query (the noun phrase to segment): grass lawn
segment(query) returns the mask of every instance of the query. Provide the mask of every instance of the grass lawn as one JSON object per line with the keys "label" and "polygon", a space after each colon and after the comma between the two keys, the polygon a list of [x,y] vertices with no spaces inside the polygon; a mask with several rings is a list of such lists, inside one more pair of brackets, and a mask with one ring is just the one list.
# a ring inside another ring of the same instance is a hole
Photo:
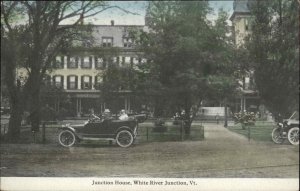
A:
{"label": "grass lawn", "polygon": [[[270,122],[261,121],[257,121],[254,126],[249,126],[250,130],[250,139],[258,141],[268,141],[266,142],[272,141],[271,135],[272,131],[275,126],[276,125]],[[234,132],[242,135],[248,138],[248,132],[249,134],[248,127],[247,125],[245,130],[243,130],[241,124],[239,123],[233,126],[229,126],[228,129]]]}
{"label": "grass lawn", "polygon": [[156,132],[153,130],[154,126],[153,124],[141,124],[138,131],[138,136],[140,141],[145,142],[149,141],[154,142],[172,141],[191,140],[203,140],[204,136],[204,130],[203,126],[197,125],[192,125],[191,130],[190,136],[186,137],[183,131],[183,136],[181,133],[181,129],[180,125],[174,125],[166,124],[166,131],[164,132]]}

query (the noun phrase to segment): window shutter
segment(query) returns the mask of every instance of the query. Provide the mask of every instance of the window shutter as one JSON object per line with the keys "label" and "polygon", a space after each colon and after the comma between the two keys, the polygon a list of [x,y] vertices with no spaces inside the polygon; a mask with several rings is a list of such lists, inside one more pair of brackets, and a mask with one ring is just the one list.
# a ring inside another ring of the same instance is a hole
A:
{"label": "window shutter", "polygon": [[78,68],[79,57],[75,57],[75,68]]}
{"label": "window shutter", "polygon": [[81,89],[85,89],[82,87],[84,87],[84,83],[83,85],[84,81],[84,76],[81,76]]}
{"label": "window shutter", "polygon": [[78,76],[75,76],[75,89],[78,89]]}
{"label": "window shutter", "polygon": [[94,88],[97,89],[99,88],[97,87],[98,85],[97,81],[98,83],[97,78],[98,80],[97,76],[95,76],[94,81]]}
{"label": "window shutter", "polygon": [[98,68],[98,57],[96,56],[94,56],[95,68]]}
{"label": "window shutter", "polygon": [[70,56],[67,56],[67,68],[70,68]]}
{"label": "window shutter", "polygon": [[64,89],[64,76],[61,76],[61,88]]}
{"label": "window shutter", "polygon": [[80,61],[81,65],[80,64],[81,68],[85,68],[84,61],[84,57],[80,57]]}
{"label": "window shutter", "polygon": [[70,76],[67,76],[67,89],[70,89]]}
{"label": "window shutter", "polygon": [[55,76],[56,78],[55,74],[52,78],[52,83],[54,87],[55,85]]}
{"label": "window shutter", "polygon": [[64,68],[64,56],[61,56],[61,62],[60,65],[61,63],[61,68]]}
{"label": "window shutter", "polygon": [[89,89],[92,89],[92,76],[89,76]]}
{"label": "window shutter", "polygon": [[92,56],[90,56],[89,59],[89,68],[92,68]]}

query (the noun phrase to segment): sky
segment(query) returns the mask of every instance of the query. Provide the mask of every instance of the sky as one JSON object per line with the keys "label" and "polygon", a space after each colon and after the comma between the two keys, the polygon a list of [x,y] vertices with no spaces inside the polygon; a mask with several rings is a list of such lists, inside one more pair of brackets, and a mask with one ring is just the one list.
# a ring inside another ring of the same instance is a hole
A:
{"label": "sky", "polygon": [[[110,1],[109,4],[115,6],[115,5],[120,7],[131,12],[137,13],[139,15],[128,14],[121,10],[116,8],[110,9],[101,13],[94,17],[85,19],[85,23],[90,23],[98,25],[110,25],[111,20],[114,20],[115,25],[143,25],[145,24],[144,19],[146,10],[147,2],[148,1]],[[220,8],[222,8],[229,13],[229,17],[232,14],[233,10],[233,1],[210,1],[209,4],[213,9],[213,14],[208,15],[208,19],[214,21],[217,17],[217,13]],[[68,22],[74,22],[74,20],[70,20],[62,24],[68,24]],[[228,18],[228,24],[232,24],[231,23]]]}

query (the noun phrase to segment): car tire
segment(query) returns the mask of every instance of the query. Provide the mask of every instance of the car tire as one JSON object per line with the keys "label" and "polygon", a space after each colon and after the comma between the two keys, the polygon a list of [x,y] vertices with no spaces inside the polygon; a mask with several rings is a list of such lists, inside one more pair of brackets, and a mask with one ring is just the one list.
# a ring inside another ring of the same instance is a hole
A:
{"label": "car tire", "polygon": [[133,136],[131,132],[127,130],[122,130],[118,132],[116,137],[116,141],[119,146],[124,148],[128,147],[132,145],[134,140]]}
{"label": "car tire", "polygon": [[62,146],[67,147],[71,147],[75,144],[76,140],[76,138],[73,132],[69,130],[65,130],[61,132],[60,131],[59,138],[59,142]]}
{"label": "car tire", "polygon": [[295,127],[291,128],[288,132],[288,138],[289,142],[293,145],[299,145],[299,129],[298,127]]}
{"label": "car tire", "polygon": [[278,128],[274,128],[272,132],[272,139],[274,143],[278,144],[282,144],[284,142],[284,138],[281,137],[281,128],[277,127]]}

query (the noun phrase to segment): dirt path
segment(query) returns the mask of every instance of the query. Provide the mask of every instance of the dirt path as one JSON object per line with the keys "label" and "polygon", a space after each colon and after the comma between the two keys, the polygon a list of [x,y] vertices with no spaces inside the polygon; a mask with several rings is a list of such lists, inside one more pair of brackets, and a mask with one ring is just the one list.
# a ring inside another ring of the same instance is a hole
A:
{"label": "dirt path", "polygon": [[7,144],[1,145],[1,176],[69,176],[73,177],[84,176],[125,177],[123,176],[137,177],[236,177],[252,177],[263,178],[267,177],[294,178],[298,177],[299,169],[299,146],[285,145],[276,145],[272,143],[248,141],[245,137],[234,133],[226,129],[220,125],[212,124],[204,124],[205,128],[205,139],[201,141],[169,142],[159,142],[139,143],[129,148],[125,149],[114,146],[94,144],[81,144],[69,149],[63,148],[56,144],[40,145],[36,144],[26,145],[17,145]]}

